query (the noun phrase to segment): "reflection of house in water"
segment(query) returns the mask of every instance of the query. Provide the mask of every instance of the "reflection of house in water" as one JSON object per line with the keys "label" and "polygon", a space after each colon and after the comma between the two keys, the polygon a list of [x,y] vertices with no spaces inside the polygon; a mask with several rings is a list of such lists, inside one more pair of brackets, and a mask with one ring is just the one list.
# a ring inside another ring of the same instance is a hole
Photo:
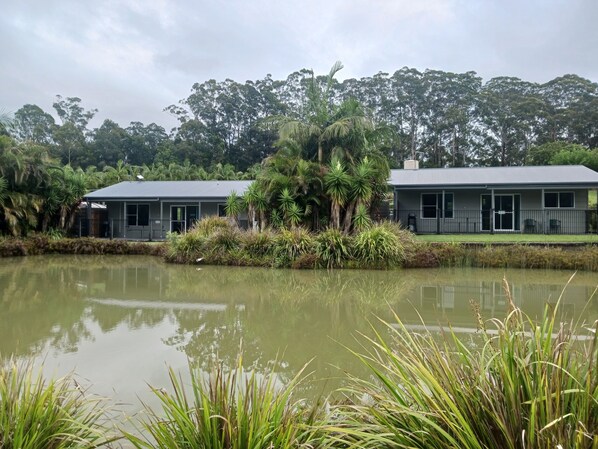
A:
{"label": "reflection of house in water", "polygon": [[[484,318],[503,315],[508,312],[509,304],[508,296],[503,282],[490,280],[472,281],[460,280],[453,285],[436,285],[432,283],[420,286],[418,291],[419,299],[414,305],[421,307],[420,311],[425,318],[425,310],[434,309],[440,312],[453,323],[471,322],[472,309],[471,302],[477,303]],[[592,296],[595,287],[588,285],[569,285],[563,290],[562,284],[509,283],[509,291],[514,304],[521,309],[532,318],[537,318],[541,317],[547,304],[555,306],[560,297],[562,302],[559,307],[561,318],[572,318],[576,314],[580,314],[587,306],[588,299]]]}

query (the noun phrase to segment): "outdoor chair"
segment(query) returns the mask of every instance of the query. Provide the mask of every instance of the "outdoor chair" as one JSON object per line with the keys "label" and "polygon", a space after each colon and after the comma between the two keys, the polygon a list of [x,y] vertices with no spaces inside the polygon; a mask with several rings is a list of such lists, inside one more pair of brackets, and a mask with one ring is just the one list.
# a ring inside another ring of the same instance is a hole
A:
{"label": "outdoor chair", "polygon": [[537,221],[534,219],[529,218],[524,220],[524,232],[527,233],[535,233],[537,229]]}
{"label": "outdoor chair", "polygon": [[551,233],[558,233],[560,232],[561,224],[561,220],[555,219],[550,219],[549,222],[549,228]]}

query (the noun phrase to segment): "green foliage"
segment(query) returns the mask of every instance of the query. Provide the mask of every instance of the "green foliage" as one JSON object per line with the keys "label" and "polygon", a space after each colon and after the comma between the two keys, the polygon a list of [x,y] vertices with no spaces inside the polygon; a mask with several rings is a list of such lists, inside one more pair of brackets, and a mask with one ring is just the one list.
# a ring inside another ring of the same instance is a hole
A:
{"label": "green foliage", "polygon": [[109,436],[106,420],[104,401],[93,397],[83,391],[71,375],[55,380],[45,381],[40,373],[36,373],[30,363],[22,363],[10,359],[0,364],[0,448],[5,449],[41,449],[93,448],[105,445],[116,438]]}
{"label": "green foliage", "polygon": [[337,229],[330,228],[316,235],[315,240],[315,254],[317,259],[318,265],[328,268],[342,268],[347,261],[351,259],[351,239],[347,236]]}
{"label": "green foliage", "polygon": [[375,225],[358,233],[354,242],[354,255],[357,260],[367,266],[388,268],[401,265],[403,263],[405,256],[404,248],[398,236],[390,230],[385,225]]}
{"label": "green foliage", "polygon": [[380,332],[368,342],[369,349],[358,356],[371,371],[374,380],[356,380],[350,391],[355,398],[364,398],[368,404],[359,403],[349,406],[340,406],[337,412],[341,419],[331,427],[337,439],[352,447],[511,448],[595,448],[598,431],[598,370],[598,322],[592,326],[593,336],[586,342],[576,342],[573,325],[557,325],[558,306],[547,309],[541,323],[536,323],[513,305],[507,286],[506,291],[511,313],[502,321],[494,320],[486,324],[478,315],[481,330],[472,350],[471,342],[448,329],[440,336],[428,331],[415,333],[402,324],[398,316],[396,325],[386,324],[390,339]]}
{"label": "green foliage", "polygon": [[275,247],[275,235],[269,231],[258,232],[254,231],[249,231],[242,234],[242,244],[245,252],[249,255],[254,257],[271,256]]}
{"label": "green foliage", "polygon": [[233,218],[236,224],[238,224],[239,216],[244,209],[243,204],[243,199],[233,190],[227,198],[225,206],[225,211],[227,216]]}
{"label": "green foliage", "polygon": [[230,221],[223,217],[213,216],[207,216],[196,222],[192,228],[187,234],[190,232],[199,234],[206,237],[212,235],[216,230],[223,229],[227,229],[231,227]]}
{"label": "green foliage", "polygon": [[306,409],[302,402],[294,400],[293,395],[302,375],[303,369],[287,385],[280,387],[278,377],[272,372],[261,374],[244,370],[239,359],[238,366],[227,373],[221,364],[207,376],[198,368],[190,367],[190,389],[186,388],[181,377],[169,370],[172,393],[162,389],[153,389],[163,409],[159,413],[146,406],[146,420],[141,424],[148,437],[138,437],[126,432],[125,437],[137,448],[177,449],[182,448],[242,449],[249,448],[289,448],[310,447],[314,440],[316,419],[319,415],[317,410]]}
{"label": "green foliage", "polygon": [[296,259],[302,255],[313,251],[314,245],[314,241],[313,237],[308,231],[300,227],[289,229],[281,229],[275,241],[276,245],[275,252],[276,259],[275,264],[278,266],[289,266]]}
{"label": "green foliage", "polygon": [[364,204],[359,204],[356,209],[356,211],[353,217],[353,223],[354,229],[358,232],[368,229],[372,226],[372,220],[367,209]]}

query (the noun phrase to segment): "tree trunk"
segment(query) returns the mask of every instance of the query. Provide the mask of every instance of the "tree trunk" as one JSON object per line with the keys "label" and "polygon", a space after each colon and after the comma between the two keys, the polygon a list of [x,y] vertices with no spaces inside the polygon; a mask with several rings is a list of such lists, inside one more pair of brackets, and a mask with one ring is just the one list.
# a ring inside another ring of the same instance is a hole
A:
{"label": "tree trunk", "polygon": [[345,212],[344,223],[344,227],[343,225],[344,231],[345,233],[349,233],[351,229],[352,223],[353,214],[355,210],[358,200],[353,200],[348,206]]}

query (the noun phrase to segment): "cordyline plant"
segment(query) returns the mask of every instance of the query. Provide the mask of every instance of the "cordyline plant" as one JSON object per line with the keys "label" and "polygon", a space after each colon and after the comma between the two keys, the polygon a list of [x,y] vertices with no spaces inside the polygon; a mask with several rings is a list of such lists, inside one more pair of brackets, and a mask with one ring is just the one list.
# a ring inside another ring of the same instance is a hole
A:
{"label": "cordyline plant", "polygon": [[368,347],[359,357],[371,370],[373,377],[369,380],[354,379],[353,386],[347,390],[355,399],[352,405],[341,405],[337,410],[338,422],[327,427],[332,443],[341,447],[378,448],[502,448],[514,449],[533,448],[598,448],[598,321],[586,329],[590,335],[575,335],[584,327],[556,323],[561,298],[553,308],[547,306],[544,316],[537,324],[513,304],[506,281],[505,288],[511,309],[504,320],[493,319],[487,324],[480,319],[479,341],[466,339],[450,329],[440,336],[428,331],[418,334],[408,329],[396,315],[397,325],[387,325],[392,342],[379,333],[367,343]]}

